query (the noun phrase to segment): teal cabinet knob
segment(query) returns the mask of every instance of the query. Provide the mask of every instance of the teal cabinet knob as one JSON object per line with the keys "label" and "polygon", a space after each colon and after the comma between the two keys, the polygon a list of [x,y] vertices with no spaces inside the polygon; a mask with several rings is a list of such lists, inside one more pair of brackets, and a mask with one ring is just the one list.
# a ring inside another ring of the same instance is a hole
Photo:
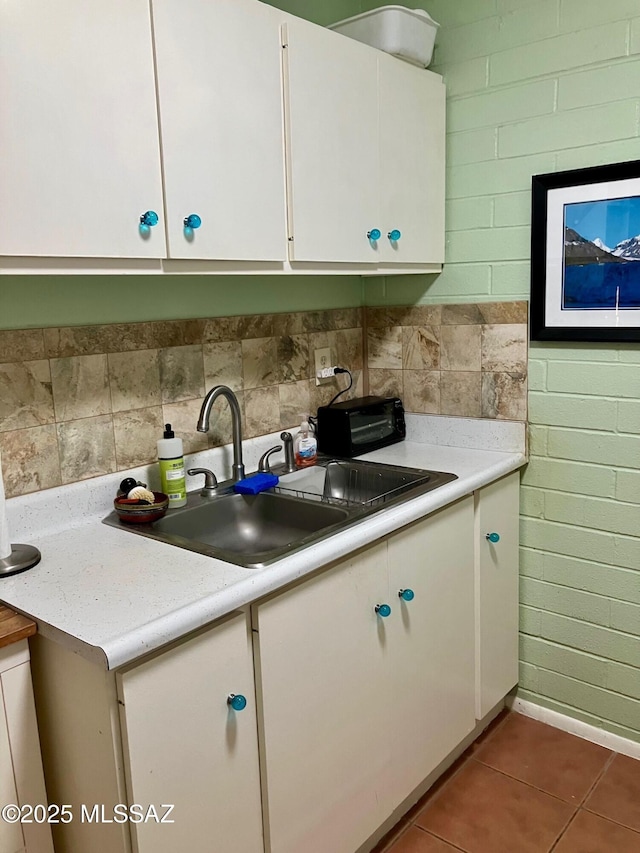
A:
{"label": "teal cabinet knob", "polygon": [[184,218],[183,222],[185,229],[190,229],[194,230],[199,228],[202,223],[201,217],[196,214],[191,214]]}
{"label": "teal cabinet knob", "polygon": [[375,613],[384,618],[388,617],[391,613],[391,607],[387,604],[379,604],[375,606]]}
{"label": "teal cabinet knob", "polygon": [[399,229],[394,229],[389,232],[388,233],[388,239],[393,242],[397,242],[401,237],[402,235]]}
{"label": "teal cabinet knob", "polygon": [[400,598],[404,601],[408,602],[413,600],[415,596],[414,591],[408,588],[399,590],[398,594]]}
{"label": "teal cabinet knob", "polygon": [[367,232],[367,237],[369,240],[374,242],[380,239],[381,235],[381,230],[374,228]]}
{"label": "teal cabinet knob", "polygon": [[147,211],[140,216],[140,224],[144,226],[150,227],[157,226],[159,219],[158,215],[155,211]]}
{"label": "teal cabinet knob", "polygon": [[486,538],[489,542],[494,543],[496,543],[500,541],[500,536],[497,532],[486,533]]}
{"label": "teal cabinet knob", "polygon": [[227,704],[236,711],[242,711],[246,707],[247,703],[246,697],[241,694],[229,694],[227,700]]}

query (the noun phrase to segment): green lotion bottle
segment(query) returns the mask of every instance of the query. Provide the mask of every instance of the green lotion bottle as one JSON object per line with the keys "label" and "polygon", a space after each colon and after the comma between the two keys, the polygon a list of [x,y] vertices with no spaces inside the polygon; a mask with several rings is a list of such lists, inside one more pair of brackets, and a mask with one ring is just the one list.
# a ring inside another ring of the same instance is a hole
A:
{"label": "green lotion bottle", "polygon": [[182,439],[176,438],[170,424],[166,424],[162,439],[157,441],[157,448],[161,480],[161,489],[169,498],[169,509],[183,506],[187,504],[184,460],[183,455],[183,444]]}

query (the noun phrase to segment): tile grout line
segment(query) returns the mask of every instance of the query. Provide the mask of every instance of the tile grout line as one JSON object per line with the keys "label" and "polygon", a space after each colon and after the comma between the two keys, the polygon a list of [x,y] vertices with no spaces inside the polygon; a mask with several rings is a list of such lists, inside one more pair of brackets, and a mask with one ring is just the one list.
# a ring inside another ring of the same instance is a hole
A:
{"label": "tile grout line", "polygon": [[474,758],[472,755],[471,760],[507,778],[520,783],[531,789],[557,800],[576,809],[577,810],[581,808],[582,800],[580,804],[575,804],[563,799],[559,796],[536,786],[536,785],[511,775],[491,765],[487,764],[480,759]]}
{"label": "tile grout line", "polygon": [[575,820],[581,809],[577,808],[576,809],[553,843],[549,849],[548,853],[552,853],[553,850],[555,850],[558,844]]}
{"label": "tile grout line", "polygon": [[620,754],[612,750],[612,754],[606,762],[603,768],[596,778],[580,803],[580,807],[583,807],[589,797],[608,770],[618,754]]}
{"label": "tile grout line", "polygon": [[427,835],[438,839],[442,841],[452,848],[453,850],[460,851],[460,853],[471,853],[471,852],[438,835],[430,830],[426,830],[416,825],[415,828],[419,830]]}

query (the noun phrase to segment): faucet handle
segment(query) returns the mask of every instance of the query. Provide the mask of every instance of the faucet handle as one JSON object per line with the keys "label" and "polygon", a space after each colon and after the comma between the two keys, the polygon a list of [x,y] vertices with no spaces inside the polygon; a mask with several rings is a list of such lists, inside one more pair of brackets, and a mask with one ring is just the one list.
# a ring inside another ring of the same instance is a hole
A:
{"label": "faucet handle", "polygon": [[269,458],[272,454],[281,450],[283,445],[276,445],[265,452],[260,458],[258,465],[258,471],[264,473],[270,473]]}
{"label": "faucet handle", "polygon": [[286,473],[290,473],[296,471],[295,458],[293,444],[293,435],[289,432],[285,431],[281,433],[280,437],[284,444],[285,450],[285,459]]}
{"label": "faucet handle", "polygon": [[210,469],[202,468],[193,468],[187,470],[187,475],[194,476],[198,474],[205,474],[205,481],[204,486],[200,493],[203,496],[212,496],[216,494],[218,484],[216,476]]}

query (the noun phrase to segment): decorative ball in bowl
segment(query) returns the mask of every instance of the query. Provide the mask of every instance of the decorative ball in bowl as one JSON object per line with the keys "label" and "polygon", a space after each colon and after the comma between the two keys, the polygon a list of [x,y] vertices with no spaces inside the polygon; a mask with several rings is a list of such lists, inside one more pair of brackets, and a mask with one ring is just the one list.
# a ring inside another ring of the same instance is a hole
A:
{"label": "decorative ball in bowl", "polygon": [[118,497],[114,501],[114,507],[120,520],[126,523],[147,523],[152,522],[160,518],[165,514],[169,504],[169,499],[166,494],[159,492],[153,492],[154,498],[154,504],[144,503],[136,499],[130,499],[123,495]]}

